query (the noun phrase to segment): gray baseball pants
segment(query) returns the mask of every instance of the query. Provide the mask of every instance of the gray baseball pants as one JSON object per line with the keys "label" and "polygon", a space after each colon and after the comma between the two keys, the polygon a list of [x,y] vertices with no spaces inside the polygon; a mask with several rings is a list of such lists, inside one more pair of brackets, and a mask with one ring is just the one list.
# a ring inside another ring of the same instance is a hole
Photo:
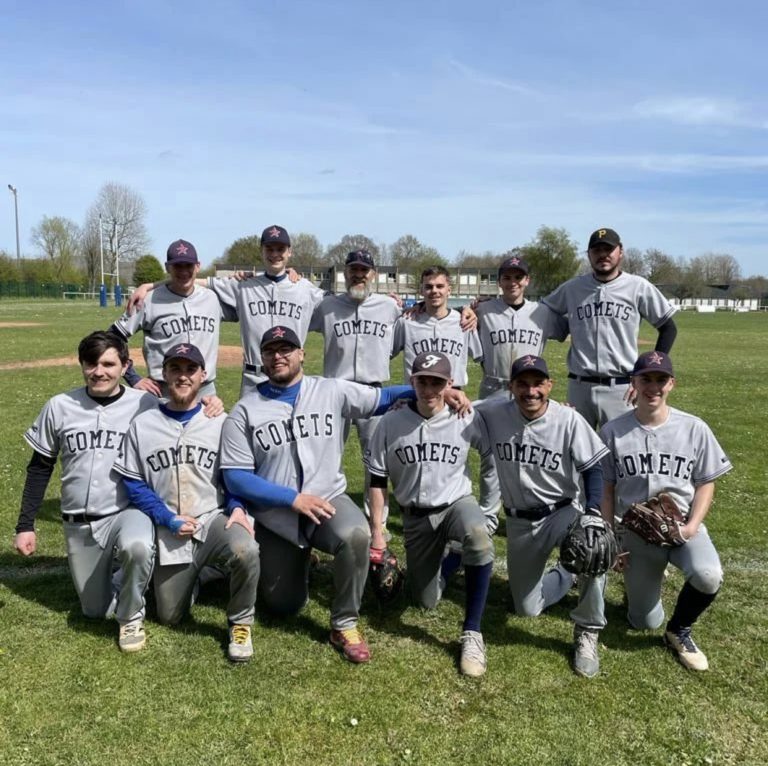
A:
{"label": "gray baseball pants", "polygon": [[598,429],[610,420],[624,414],[632,408],[624,401],[630,384],[616,385],[602,385],[569,379],[568,384],[568,403],[574,407],[587,421],[592,428]]}

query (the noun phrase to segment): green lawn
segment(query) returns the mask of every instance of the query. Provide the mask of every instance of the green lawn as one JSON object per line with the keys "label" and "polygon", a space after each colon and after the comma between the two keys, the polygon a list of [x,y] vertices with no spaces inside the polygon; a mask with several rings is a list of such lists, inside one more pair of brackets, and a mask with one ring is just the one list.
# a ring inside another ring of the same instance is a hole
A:
{"label": "green lawn", "polygon": [[[463,594],[459,577],[438,609],[429,613],[402,602],[383,612],[367,595],[362,623],[375,657],[367,666],[349,666],[326,644],[331,577],[327,558],[314,573],[310,603],[298,618],[280,622],[260,615],[255,628],[255,659],[246,666],[231,666],[225,658],[224,592],[215,588],[194,608],[192,619],[176,630],[148,621],[148,650],[133,656],[121,655],[116,646],[116,625],[82,619],[68,573],[58,513],[58,473],[39,518],[39,553],[24,561],[12,551],[12,538],[29,450],[21,436],[49,396],[81,383],[77,367],[51,366],[0,371],[0,399],[6,414],[0,429],[0,540],[0,764],[401,764],[765,764],[768,760],[768,668],[766,463],[768,408],[768,315],[681,314],[675,356],[679,385],[672,404],[701,415],[710,423],[736,467],[719,483],[708,525],[723,559],[726,577],[722,594],[697,627],[695,637],[710,659],[711,671],[697,675],[685,671],[662,649],[660,634],[629,631],[624,620],[620,579],[613,574],[607,592],[608,627],[601,636],[601,675],[590,682],[573,676],[568,665],[574,596],[535,621],[514,617],[507,612],[503,538],[497,538],[497,562],[484,626],[490,669],[480,681],[459,677],[456,664]],[[40,327],[0,327],[0,365],[73,355],[80,337],[115,320],[118,311],[81,303],[0,301],[0,322],[42,322]],[[352,496],[360,500],[362,468],[357,444],[351,439],[344,460]],[[553,344],[547,354],[556,376],[555,399],[565,392],[564,346]],[[239,387],[239,371],[225,368],[219,375],[220,393],[231,408]],[[665,605],[670,609],[682,580],[675,571],[665,587]],[[320,344],[315,336],[308,345],[309,372],[318,372]],[[226,326],[222,343],[238,343],[237,326]],[[399,516],[392,521],[395,549],[402,552]],[[469,392],[475,394],[480,377],[474,367]],[[645,327],[641,337],[650,343],[654,332]]]}

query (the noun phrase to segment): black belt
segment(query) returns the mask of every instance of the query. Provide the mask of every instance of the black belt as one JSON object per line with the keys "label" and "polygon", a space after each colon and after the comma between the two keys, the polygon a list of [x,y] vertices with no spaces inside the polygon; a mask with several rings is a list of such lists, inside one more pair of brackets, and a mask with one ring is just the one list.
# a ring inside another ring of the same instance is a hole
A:
{"label": "black belt", "polygon": [[573,503],[572,498],[564,498],[552,504],[550,504],[528,509],[519,509],[513,510],[504,506],[504,512],[506,516],[519,518],[532,521],[537,521],[547,517],[556,511]]}
{"label": "black belt", "polygon": [[568,373],[568,378],[574,380],[581,382],[610,386],[611,385],[624,385],[630,383],[630,377],[628,376],[613,377],[591,376],[580,376],[572,373]]}
{"label": "black belt", "polygon": [[112,513],[100,515],[96,515],[85,513],[85,512],[73,514],[62,513],[62,521],[69,523],[88,523],[97,521],[120,513],[120,511],[116,511]]}
{"label": "black belt", "polygon": [[262,365],[254,365],[245,363],[243,366],[244,370],[249,373],[257,374],[261,373],[262,369]]}
{"label": "black belt", "polygon": [[423,517],[444,511],[452,504],[444,504],[444,505],[433,507],[427,507],[409,506],[402,509],[406,512],[411,515],[419,517]]}
{"label": "black belt", "polygon": [[362,385],[365,385],[377,388],[382,388],[382,383],[377,381],[378,382],[358,382]]}

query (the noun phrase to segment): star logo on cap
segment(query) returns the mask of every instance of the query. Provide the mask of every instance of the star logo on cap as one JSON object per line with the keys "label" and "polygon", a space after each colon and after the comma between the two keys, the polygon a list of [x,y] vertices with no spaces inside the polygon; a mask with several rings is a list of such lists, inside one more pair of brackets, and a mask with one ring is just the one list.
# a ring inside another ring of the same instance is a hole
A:
{"label": "star logo on cap", "polygon": [[535,366],[535,358],[529,355],[522,360],[523,364],[528,367],[532,367]]}
{"label": "star logo on cap", "polygon": [[516,257],[512,257],[509,262],[510,262],[511,265],[519,265],[520,261],[520,259]]}
{"label": "star logo on cap", "polygon": [[281,232],[277,227],[274,227],[268,231],[268,234],[270,238],[277,238],[280,236]]}
{"label": "star logo on cap", "polygon": [[178,346],[177,346],[174,353],[185,354],[189,351],[189,346],[182,344]]}
{"label": "star logo on cap", "polygon": [[272,337],[275,338],[280,338],[284,337],[285,333],[285,330],[281,327],[277,327],[272,330]]}
{"label": "star logo on cap", "polygon": [[180,242],[176,249],[176,254],[179,255],[183,255],[188,253],[188,249],[187,246]]}
{"label": "star logo on cap", "polygon": [[655,365],[661,365],[663,361],[663,357],[657,352],[655,351],[648,355],[648,363]]}

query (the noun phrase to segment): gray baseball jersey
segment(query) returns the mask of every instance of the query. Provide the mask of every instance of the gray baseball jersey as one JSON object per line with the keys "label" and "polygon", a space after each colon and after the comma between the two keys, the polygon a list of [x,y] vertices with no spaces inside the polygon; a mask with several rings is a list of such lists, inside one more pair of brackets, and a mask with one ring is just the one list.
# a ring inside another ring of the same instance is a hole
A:
{"label": "gray baseball jersey", "polygon": [[114,323],[126,339],[140,330],[144,332],[143,354],[151,379],[163,381],[162,365],[165,353],[180,342],[186,342],[199,347],[206,362],[207,382],[215,381],[218,353],[220,324],[225,315],[217,296],[207,289],[196,286],[190,296],[181,296],[171,291],[165,284],[149,292],[142,307],[131,315],[125,314]]}
{"label": "gray baseball jersey", "polygon": [[[266,397],[256,390],[242,398],[233,409],[222,430],[221,469],[242,469],[251,471],[273,483],[330,500],[345,492],[346,482],[341,466],[344,444],[345,420],[360,417],[368,417],[377,409],[380,397],[380,389],[345,381],[304,375],[301,382],[301,388],[294,407],[284,402]],[[282,537],[302,547],[307,544],[299,524],[299,514],[285,508],[259,510],[258,522]]]}
{"label": "gray baseball jersey", "polygon": [[192,538],[178,537],[169,529],[163,526],[157,527],[161,565],[192,562],[194,550],[192,539],[204,542],[209,523],[222,509],[224,496],[218,484],[220,435],[226,418],[225,414],[209,419],[200,410],[185,425],[157,409],[141,414],[132,422],[125,439],[124,447],[114,466],[116,472],[126,477],[144,481],[164,502],[172,512],[200,519],[201,527]]}
{"label": "gray baseball jersey", "polygon": [[468,461],[470,445],[479,451],[487,450],[483,437],[482,421],[475,411],[462,418],[447,406],[433,417],[425,418],[419,413],[413,401],[406,406],[387,412],[381,419],[373,435],[365,461],[366,466],[372,474],[391,477],[395,496],[401,507],[416,506],[423,508],[432,508],[450,504],[470,494],[472,490]]}
{"label": "gray baseball jersey", "polygon": [[500,297],[478,303],[476,310],[478,318],[478,332],[483,351],[482,364],[485,375],[508,380],[512,361],[527,354],[540,356],[548,339],[564,340],[568,334],[568,322],[562,317],[543,304],[526,300],[520,308],[514,309]]}
{"label": "gray baseball jersey", "polygon": [[637,341],[641,318],[645,319],[655,327],[664,324],[676,310],[655,286],[642,277],[625,273],[606,283],[599,282],[591,273],[566,281],[542,301],[555,312],[567,318],[572,341],[568,356],[568,370],[575,375],[617,377],[626,376],[631,369],[638,355]]}
{"label": "gray baseball jersey", "polygon": [[46,403],[38,417],[23,436],[34,450],[53,459],[61,455],[62,472],[61,511],[68,514],[86,513],[95,516],[108,516],[128,507],[129,501],[121,480],[111,470],[121,448],[131,420],[140,413],[157,407],[157,398],[144,392],[126,389],[120,398],[105,407],[87,394],[87,389],[82,387],[53,397]]}
{"label": "gray baseball jersey", "polygon": [[487,430],[490,447],[496,463],[504,505],[510,509],[524,510],[555,503],[565,498],[572,498],[574,507],[579,508],[578,498],[580,493],[579,473],[597,464],[608,450],[584,419],[573,409],[550,400],[545,414],[531,422],[521,415],[516,402],[502,399],[488,399],[478,409]]}
{"label": "gray baseball jersey", "polygon": [[414,359],[420,353],[427,351],[438,351],[443,353],[450,359],[454,386],[465,386],[468,381],[467,368],[468,356],[479,360],[482,356],[482,348],[476,331],[463,332],[460,325],[461,317],[457,311],[450,310],[444,318],[438,319],[425,313],[421,313],[412,318],[403,316],[395,323],[393,337],[393,356],[402,351],[404,367],[404,383],[408,384]]}
{"label": "gray baseball jersey", "polygon": [[[273,326],[280,325],[292,328],[303,344],[306,339],[313,311],[323,298],[325,293],[304,278],[293,284],[288,277],[275,281],[262,274],[242,281],[226,278],[209,278],[208,284],[224,307],[233,310],[240,323],[241,339],[245,364],[261,368],[260,344],[263,334]],[[258,378],[265,378],[258,372]]]}
{"label": "gray baseball jersey", "polygon": [[605,481],[615,485],[615,508],[617,518],[621,519],[625,510],[633,503],[644,501],[660,492],[667,492],[672,495],[681,509],[689,510],[697,486],[713,481],[732,469],[732,465],[708,425],[695,416],[670,407],[668,420],[658,427],[652,428],[641,425],[632,411],[608,422],[601,430],[601,437],[611,452],[603,461]]}
{"label": "gray baseball jersey", "polygon": [[320,331],[324,337],[324,376],[366,383],[379,383],[389,381],[393,326],[402,313],[394,300],[388,296],[372,293],[362,302],[353,300],[347,293],[342,294],[326,296],[315,310],[310,323],[310,331]]}

